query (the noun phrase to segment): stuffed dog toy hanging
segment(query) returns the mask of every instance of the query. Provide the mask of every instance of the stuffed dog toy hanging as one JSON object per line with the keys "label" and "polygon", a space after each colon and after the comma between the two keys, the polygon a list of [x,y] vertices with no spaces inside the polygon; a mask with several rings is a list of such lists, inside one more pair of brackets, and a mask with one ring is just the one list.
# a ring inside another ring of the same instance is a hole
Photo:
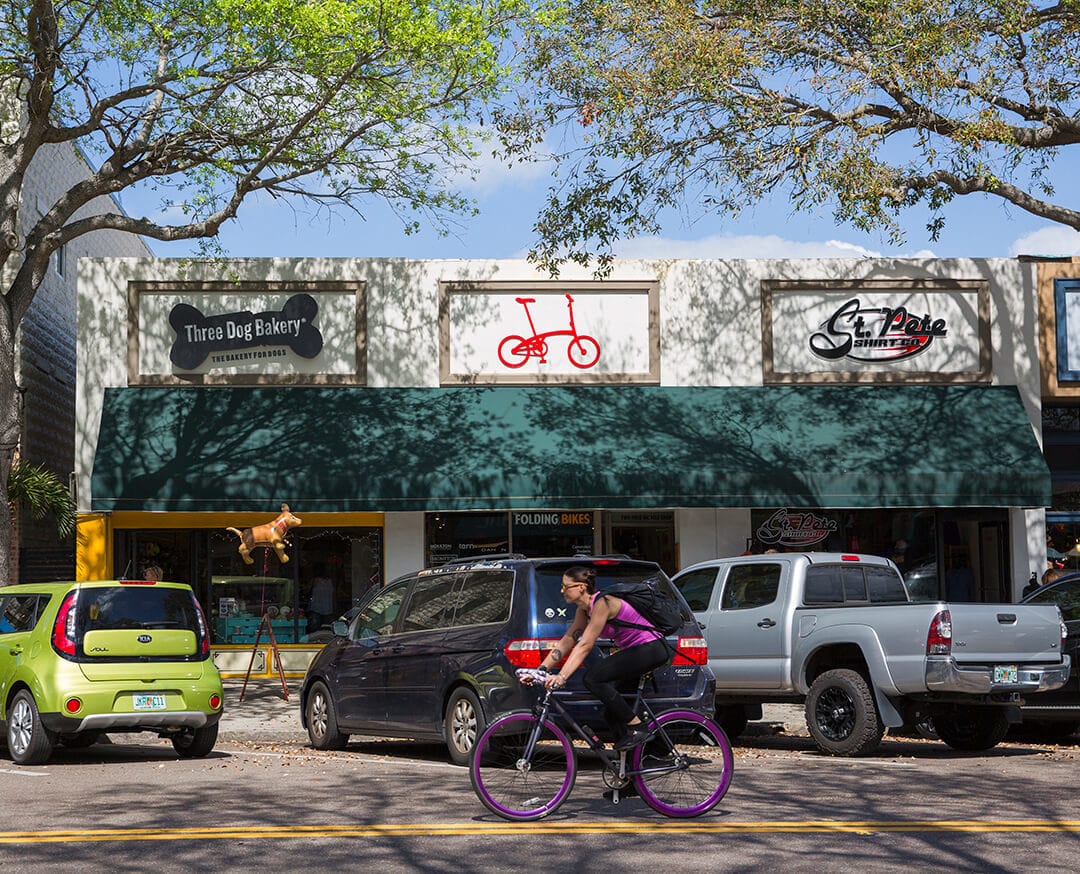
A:
{"label": "stuffed dog toy hanging", "polygon": [[241,539],[238,550],[245,563],[253,565],[254,561],[250,556],[251,549],[261,546],[274,548],[280,562],[285,563],[289,561],[286,551],[284,536],[287,531],[302,524],[302,520],[291,513],[287,504],[281,504],[281,515],[270,523],[240,530],[231,526],[225,529],[235,534]]}

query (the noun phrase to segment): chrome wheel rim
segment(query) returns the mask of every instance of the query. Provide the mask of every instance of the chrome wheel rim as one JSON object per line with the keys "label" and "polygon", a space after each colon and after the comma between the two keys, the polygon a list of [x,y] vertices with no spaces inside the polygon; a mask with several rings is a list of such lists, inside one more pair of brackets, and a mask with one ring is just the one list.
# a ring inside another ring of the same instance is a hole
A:
{"label": "chrome wheel rim", "polygon": [[8,733],[9,743],[12,752],[18,755],[23,755],[30,745],[33,734],[33,718],[29,705],[25,699],[20,698],[14,705],[9,718],[9,729]]}
{"label": "chrome wheel rim", "polygon": [[475,711],[468,699],[462,698],[456,702],[451,719],[451,731],[453,740],[456,747],[463,752],[469,752],[476,742],[477,730],[477,720]]}
{"label": "chrome wheel rim", "polygon": [[324,695],[320,692],[316,692],[313,696],[310,711],[310,722],[313,732],[317,737],[322,738],[326,736],[328,724],[328,704]]}

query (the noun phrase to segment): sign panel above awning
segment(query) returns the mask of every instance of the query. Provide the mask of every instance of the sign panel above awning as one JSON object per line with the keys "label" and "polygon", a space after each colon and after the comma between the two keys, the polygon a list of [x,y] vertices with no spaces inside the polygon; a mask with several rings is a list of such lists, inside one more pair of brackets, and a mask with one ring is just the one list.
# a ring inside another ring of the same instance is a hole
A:
{"label": "sign panel above awning", "polygon": [[1050,503],[1050,476],[1017,390],[1007,385],[714,387],[617,386],[401,388],[336,387],[107,388],[93,472],[91,509],[98,511],[276,511],[283,500],[299,512],[330,512],[560,508],[761,507],[869,508],[874,507],[1041,507]]}

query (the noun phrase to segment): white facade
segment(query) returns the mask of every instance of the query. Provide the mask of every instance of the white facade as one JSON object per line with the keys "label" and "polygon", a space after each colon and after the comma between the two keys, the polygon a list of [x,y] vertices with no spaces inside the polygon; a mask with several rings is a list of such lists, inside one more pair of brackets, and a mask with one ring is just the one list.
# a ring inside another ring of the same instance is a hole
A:
{"label": "white facade", "polygon": [[[493,352],[498,335],[482,307],[489,305],[526,337],[525,315],[514,295],[548,296],[532,305],[531,317],[565,329],[565,290],[524,261],[413,261],[397,259],[294,259],[230,261],[229,273],[243,283],[355,283],[363,286],[363,367],[357,381],[372,387],[435,387],[461,382],[461,372],[473,369],[472,382],[649,382],[663,386],[761,386],[770,370],[763,363],[771,355],[773,378],[796,383],[801,351],[784,348],[778,319],[802,320],[794,299],[772,296],[772,310],[763,313],[763,286],[826,284],[849,283],[851,288],[893,282],[921,306],[919,282],[945,284],[942,302],[964,354],[927,356],[933,371],[987,384],[1016,386],[1037,435],[1040,412],[1039,349],[1035,266],[1007,259],[728,260],[665,260],[617,261],[606,281],[597,284],[589,273],[569,265],[558,280],[588,292],[574,299],[577,332],[594,334],[605,351],[606,370],[590,371],[567,364],[565,349],[552,338],[550,370],[530,359],[519,373],[500,372]],[[136,355],[130,334],[148,315],[130,302],[129,283],[219,282],[222,266],[157,259],[83,259],[79,261],[78,364],[76,463],[80,512],[92,510],[91,477],[105,387],[128,387],[148,360],[158,372],[169,333],[159,330],[156,342],[143,324]],[[742,551],[751,509],[674,509],[680,565]],[[423,513],[387,513],[385,527],[385,578],[415,569],[423,559]],[[1043,510],[1010,509],[1012,580],[1018,588],[1044,560]],[[475,298],[454,298],[455,289],[480,289]],[[885,372],[888,368],[871,364],[860,370]],[[950,292],[949,281],[972,284]]]}

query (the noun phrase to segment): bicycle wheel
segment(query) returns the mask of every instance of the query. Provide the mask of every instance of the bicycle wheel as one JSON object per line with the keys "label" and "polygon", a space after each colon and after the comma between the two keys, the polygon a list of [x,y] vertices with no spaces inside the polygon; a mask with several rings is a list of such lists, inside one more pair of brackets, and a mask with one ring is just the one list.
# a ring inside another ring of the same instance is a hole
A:
{"label": "bicycle wheel", "polygon": [[529,351],[524,346],[526,339],[518,335],[510,335],[502,339],[498,347],[498,357],[504,366],[515,369],[523,366],[528,360],[530,356]]}
{"label": "bicycle wheel", "polygon": [[[506,819],[524,821],[540,819],[557,809],[570,793],[576,779],[576,760],[572,744],[563,731],[549,719],[541,723],[533,713],[519,713],[506,715],[492,723],[482,734],[475,745],[470,763],[470,777],[474,791],[488,809]],[[531,755],[526,758],[526,749],[531,738],[535,738]]]}
{"label": "bicycle wheel", "polygon": [[733,777],[734,759],[731,745],[723,731],[710,719],[690,711],[669,711],[657,717],[654,726],[661,725],[675,747],[670,749],[662,737],[658,736],[634,749],[630,760],[631,770],[640,772],[633,777],[641,798],[656,811],[671,817],[695,817],[712,809],[726,793]]}
{"label": "bicycle wheel", "polygon": [[594,338],[588,335],[579,335],[570,341],[567,351],[568,359],[575,366],[582,369],[589,368],[596,364],[600,355],[600,346]]}

